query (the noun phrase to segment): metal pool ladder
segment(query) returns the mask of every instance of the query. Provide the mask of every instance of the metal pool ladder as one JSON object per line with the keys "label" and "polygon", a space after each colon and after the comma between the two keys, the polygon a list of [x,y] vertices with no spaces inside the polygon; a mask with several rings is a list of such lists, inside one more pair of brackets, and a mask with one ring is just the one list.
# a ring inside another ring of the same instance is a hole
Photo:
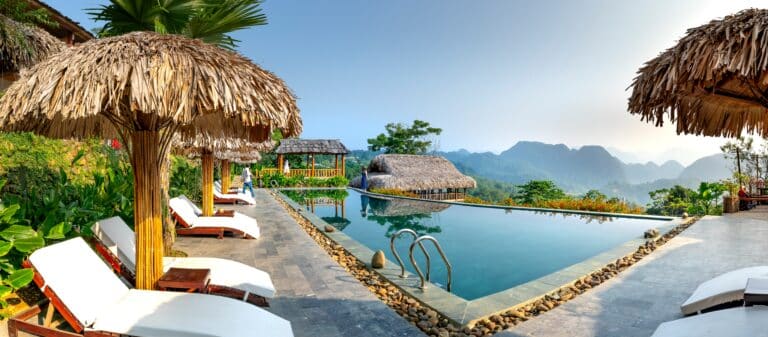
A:
{"label": "metal pool ladder", "polygon": [[421,282],[419,288],[424,290],[426,287],[425,276],[417,264],[413,254],[417,243],[426,259],[426,281],[430,281],[431,264],[431,260],[430,256],[423,245],[422,241],[429,241],[433,243],[446,266],[447,270],[447,283],[446,290],[450,292],[452,281],[452,267],[440,245],[437,239],[428,235],[419,236],[416,232],[410,229],[401,229],[393,234],[390,239],[390,248],[401,268],[400,278],[405,278],[405,270],[404,263],[395,249],[394,242],[401,234],[407,233],[411,235],[413,240],[409,248],[409,259],[420,278]]}

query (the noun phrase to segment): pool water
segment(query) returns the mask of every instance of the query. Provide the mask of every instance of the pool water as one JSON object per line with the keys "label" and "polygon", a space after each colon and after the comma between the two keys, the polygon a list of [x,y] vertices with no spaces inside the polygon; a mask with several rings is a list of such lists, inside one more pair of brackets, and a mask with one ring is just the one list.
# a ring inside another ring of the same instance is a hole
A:
{"label": "pool water", "polygon": [[[380,198],[364,195],[354,190],[287,190],[283,193],[350,237],[373,250],[383,250],[387,256],[388,263],[397,263],[389,248],[390,236],[400,229],[409,228],[421,235],[432,235],[439,241],[453,268],[452,292],[467,300],[472,300],[520,285],[581,262],[633,239],[641,238],[646,230],[664,225],[664,220],[612,217],[479,207],[392,198]],[[428,242],[424,244],[432,257],[432,282],[442,286],[447,282],[446,270],[436,250]],[[411,235],[402,235],[396,241],[396,248],[410,272],[415,273],[408,259],[408,247],[412,241]],[[420,253],[415,253],[421,269],[425,269],[424,260]]]}

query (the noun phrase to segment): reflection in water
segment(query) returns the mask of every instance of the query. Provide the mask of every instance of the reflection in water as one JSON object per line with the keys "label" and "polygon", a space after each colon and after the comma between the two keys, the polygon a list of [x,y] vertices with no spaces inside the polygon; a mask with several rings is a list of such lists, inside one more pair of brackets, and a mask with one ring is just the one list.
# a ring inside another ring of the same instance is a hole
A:
{"label": "reflection in water", "polygon": [[[432,221],[433,213],[438,213],[447,209],[452,206],[448,204],[403,199],[370,197],[361,193],[360,198],[360,215],[382,226],[387,226],[386,237],[401,229],[408,228],[413,230],[419,235],[439,233],[443,230]],[[333,206],[334,210],[333,216],[324,211],[322,219],[342,232],[352,222],[346,215],[346,199],[348,192],[341,190],[284,190],[283,193],[295,201],[305,206],[307,210],[316,213],[320,207]]]}
{"label": "reflection in water", "polygon": [[534,211],[534,213],[543,215],[547,215],[551,217],[555,217],[559,215],[563,217],[563,218],[576,217],[588,224],[594,222],[601,224],[608,222],[612,222],[615,220],[614,217],[603,215],[582,214],[561,212]]}
{"label": "reflection in water", "polygon": [[369,201],[371,214],[367,218],[383,226],[387,226],[386,237],[390,237],[395,232],[401,229],[408,228],[414,230],[419,236],[427,234],[440,233],[442,228],[435,224],[431,224],[432,214],[440,212],[450,207],[450,205],[438,203],[403,199],[388,199],[370,198]]}

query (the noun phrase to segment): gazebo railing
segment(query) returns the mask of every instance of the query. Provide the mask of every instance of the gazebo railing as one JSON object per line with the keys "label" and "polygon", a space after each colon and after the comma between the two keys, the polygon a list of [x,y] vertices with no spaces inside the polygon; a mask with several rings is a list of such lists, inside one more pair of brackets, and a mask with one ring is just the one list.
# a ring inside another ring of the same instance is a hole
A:
{"label": "gazebo railing", "polygon": [[[290,169],[288,173],[284,175],[291,177],[294,176],[312,177],[319,178],[329,178],[342,175],[342,169],[317,169],[317,168],[313,170],[311,169]],[[260,175],[270,175],[280,173],[283,171],[276,168],[264,168],[260,170]]]}

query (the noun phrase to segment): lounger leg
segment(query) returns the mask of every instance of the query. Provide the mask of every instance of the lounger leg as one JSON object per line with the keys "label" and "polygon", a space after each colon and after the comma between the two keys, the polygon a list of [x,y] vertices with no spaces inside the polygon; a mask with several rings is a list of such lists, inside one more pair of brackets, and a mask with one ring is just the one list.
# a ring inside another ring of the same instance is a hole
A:
{"label": "lounger leg", "polygon": [[217,239],[223,239],[224,237],[224,230],[222,230],[224,229],[220,230],[218,234]]}
{"label": "lounger leg", "polygon": [[[27,322],[27,320],[31,319],[39,314],[41,310],[39,305],[35,305],[29,309],[9,319],[8,324],[8,333],[9,337],[18,337],[19,331],[38,336],[51,337],[82,337],[82,335],[61,330],[46,326],[42,326],[34,323]],[[54,311],[51,309],[54,305],[48,304],[49,308],[46,314],[46,320],[48,320],[48,313]]]}
{"label": "lounger leg", "polygon": [[53,315],[55,311],[54,307],[51,305],[49,305],[46,311],[46,314],[45,319],[43,325],[46,327],[51,327],[52,319],[53,319]]}

